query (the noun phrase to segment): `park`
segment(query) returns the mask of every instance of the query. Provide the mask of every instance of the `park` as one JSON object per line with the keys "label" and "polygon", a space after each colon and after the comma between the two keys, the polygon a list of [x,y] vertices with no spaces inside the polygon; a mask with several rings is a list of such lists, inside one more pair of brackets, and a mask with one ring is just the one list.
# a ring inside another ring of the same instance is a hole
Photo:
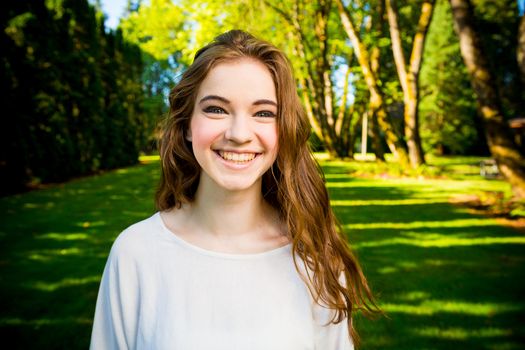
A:
{"label": "park", "polygon": [[357,311],[354,322],[361,339],[360,349],[522,349],[525,342],[525,254],[525,26],[523,1],[484,2],[479,0],[357,1],[167,1],[128,1],[117,29],[106,28],[100,1],[38,1],[4,5],[3,25],[5,126],[2,131],[0,219],[0,334],[15,349],[86,349],[89,345],[100,279],[113,242],[126,227],[157,212],[154,200],[162,170],[157,144],[168,107],[169,92],[191,61],[196,49],[224,30],[240,27],[269,40],[286,52],[293,64],[299,95],[312,129],[309,142],[329,194],[330,203],[353,252],[357,256],[383,314],[369,319]]}

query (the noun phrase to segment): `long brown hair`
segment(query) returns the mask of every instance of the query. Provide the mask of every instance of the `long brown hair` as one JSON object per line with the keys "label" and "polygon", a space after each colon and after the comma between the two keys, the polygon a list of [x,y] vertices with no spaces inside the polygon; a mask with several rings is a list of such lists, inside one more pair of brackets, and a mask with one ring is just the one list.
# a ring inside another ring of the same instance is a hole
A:
{"label": "long brown hair", "polygon": [[282,220],[286,225],[292,244],[294,263],[317,302],[335,311],[332,323],[340,323],[346,316],[349,331],[355,344],[359,340],[352,322],[352,315],[357,310],[362,310],[366,315],[379,311],[369,287],[357,260],[349,248],[330,206],[328,194],[319,168],[312,156],[308,143],[311,128],[306,117],[298,96],[291,66],[284,54],[272,45],[240,30],[233,30],[219,36],[212,42],[197,52],[193,64],[185,71],[179,83],[170,92],[170,109],[160,144],[162,175],[160,185],[156,195],[156,205],[159,210],[166,210],[193,202],[200,177],[200,167],[193,154],[190,142],[185,138],[193,110],[198,89],[210,70],[219,63],[244,58],[253,58],[263,63],[272,75],[276,90],[278,109],[277,121],[278,125],[279,149],[276,161],[263,177],[262,193],[266,201],[278,211]]}

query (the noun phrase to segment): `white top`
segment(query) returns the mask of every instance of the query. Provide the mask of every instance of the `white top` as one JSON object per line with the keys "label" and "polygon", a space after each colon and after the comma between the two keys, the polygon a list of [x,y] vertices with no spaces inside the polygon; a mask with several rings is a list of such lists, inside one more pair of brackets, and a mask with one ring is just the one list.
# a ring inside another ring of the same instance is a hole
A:
{"label": "white top", "polygon": [[98,296],[91,341],[91,349],[108,349],[255,350],[314,350],[351,350],[353,346],[348,333],[346,320],[336,325],[324,326],[331,318],[333,312],[314,303],[308,289],[296,270],[292,257],[291,244],[259,254],[230,254],[211,251],[195,246],[178,237],[165,226],[159,212],[149,218],[131,226],[121,233],[113,245],[103,275]]}

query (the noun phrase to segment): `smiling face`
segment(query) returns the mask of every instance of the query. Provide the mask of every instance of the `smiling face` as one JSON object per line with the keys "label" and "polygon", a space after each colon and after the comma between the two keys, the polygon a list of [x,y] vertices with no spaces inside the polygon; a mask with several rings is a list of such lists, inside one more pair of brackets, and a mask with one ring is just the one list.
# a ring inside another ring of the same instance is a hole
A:
{"label": "smiling face", "polygon": [[277,118],[278,108],[274,82],[267,67],[256,59],[243,58],[237,60],[220,63],[211,69],[199,88],[187,136],[191,142],[194,155],[202,169],[199,187],[204,181],[230,191],[238,191],[256,187],[260,189],[263,174],[270,168],[276,159],[278,148]]}

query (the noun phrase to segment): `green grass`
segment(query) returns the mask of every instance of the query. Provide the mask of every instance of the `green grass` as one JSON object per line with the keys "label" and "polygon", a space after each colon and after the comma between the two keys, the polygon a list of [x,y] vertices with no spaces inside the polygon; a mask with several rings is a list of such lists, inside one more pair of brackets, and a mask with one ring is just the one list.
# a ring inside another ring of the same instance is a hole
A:
{"label": "green grass", "polygon": [[[363,349],[522,349],[525,342],[525,253],[525,236],[500,224],[492,218],[473,215],[464,208],[449,204],[448,199],[453,195],[485,191],[501,191],[509,195],[509,185],[497,180],[485,180],[477,175],[477,159],[435,158],[431,166],[448,175],[448,179],[389,178],[379,177],[359,178],[350,174],[362,173],[362,167],[378,175],[385,171],[372,163],[322,161],[334,209],[340,219],[388,318],[368,320],[358,316],[355,322],[363,338]],[[52,348],[85,349],[88,345],[99,279],[112,241],[121,230],[153,213],[153,193],[159,175],[158,162],[150,159],[150,163],[78,180],[41,190],[0,199],[0,209],[3,215],[0,225],[0,297],[3,303],[0,313],[0,336],[15,340],[18,348]]]}
{"label": "green grass", "polygon": [[0,199],[0,210],[3,214],[0,226],[0,299],[3,303],[0,313],[0,336],[15,339],[19,349],[42,348],[84,349],[88,347],[99,280],[112,242],[118,233],[129,225],[150,215],[154,211],[153,195],[159,174],[158,162],[115,171],[99,176],[80,179],[55,187]]}
{"label": "green grass", "polygon": [[[500,191],[510,195],[509,186],[501,181],[489,181],[477,176],[475,171],[466,179],[464,174],[450,174],[463,179],[439,179],[429,180],[407,179],[365,179],[349,177],[347,173],[352,173],[356,164],[350,162],[336,166],[329,162],[324,164],[333,206],[344,226],[348,236],[388,317],[374,321],[358,318],[355,322],[363,337],[363,349],[522,349],[525,342],[525,301],[523,297],[525,293],[525,236],[498,224],[495,219],[471,214],[467,209],[449,204],[448,199],[453,195],[493,191]],[[452,164],[444,162],[443,166],[467,168],[468,164]]]}

